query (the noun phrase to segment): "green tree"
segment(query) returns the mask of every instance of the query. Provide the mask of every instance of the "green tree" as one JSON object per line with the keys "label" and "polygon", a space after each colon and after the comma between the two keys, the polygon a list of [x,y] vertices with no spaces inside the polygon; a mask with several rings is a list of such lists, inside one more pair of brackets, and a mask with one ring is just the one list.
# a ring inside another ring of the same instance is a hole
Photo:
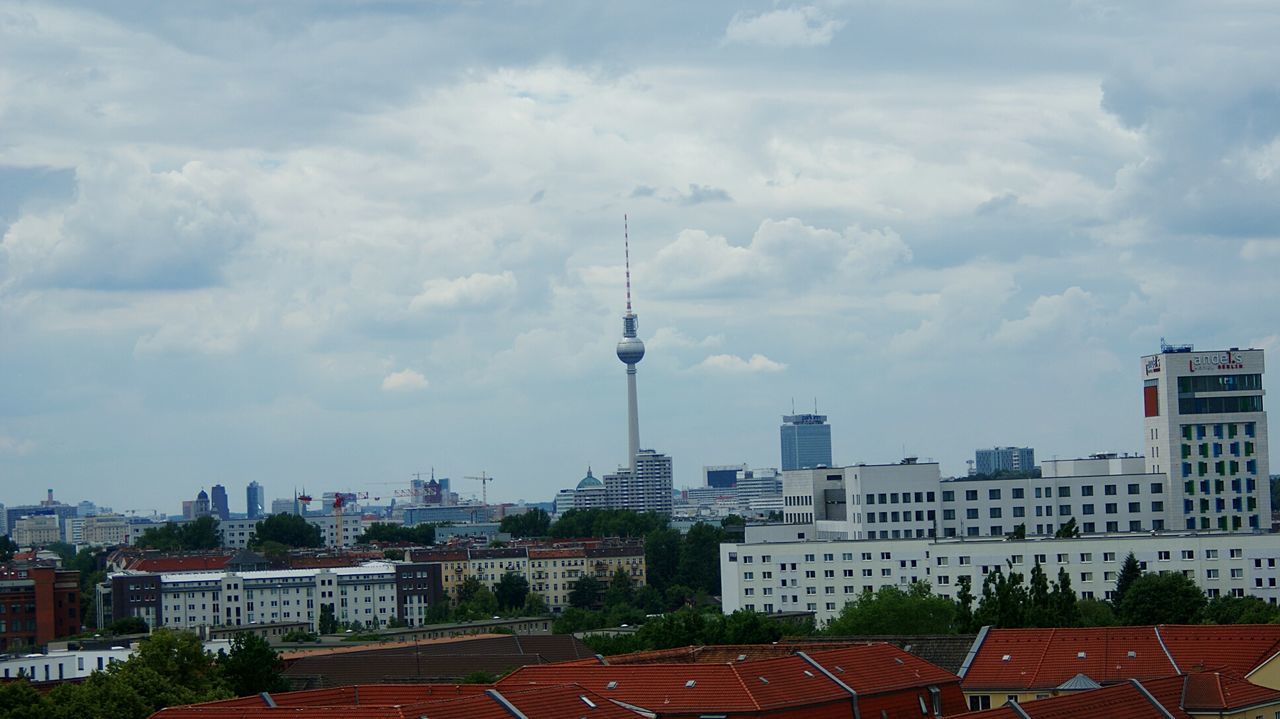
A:
{"label": "green tree", "polygon": [[645,538],[645,555],[647,583],[663,594],[675,582],[680,559],[682,538],[678,530],[663,528],[650,532]]}
{"label": "green tree", "polygon": [[321,603],[318,622],[318,629],[321,634],[332,634],[337,632],[338,628],[338,623],[336,619],[334,605],[330,603]]}
{"label": "green tree", "polygon": [[596,537],[642,537],[653,531],[668,526],[669,518],[652,512],[640,513],[628,510],[616,509],[571,509],[560,516],[549,528],[550,536],[557,538]]}
{"label": "green tree", "polygon": [[1129,588],[1143,573],[1141,566],[1131,550],[1122,564],[1121,570],[1117,578],[1116,588],[1112,600],[1113,606],[1118,608]]}
{"label": "green tree", "polygon": [[783,634],[783,626],[763,614],[746,610],[737,610],[718,619],[719,629],[714,638],[718,644],[770,644],[779,640]]}
{"label": "green tree", "polygon": [[110,633],[118,635],[139,634],[143,634],[149,632],[149,627],[145,620],[136,616],[127,616],[116,620],[107,628]]}
{"label": "green tree", "polygon": [[884,586],[874,593],[866,591],[853,601],[846,603],[837,616],[828,622],[823,633],[838,636],[892,634],[948,634],[957,632],[958,605],[950,600],[933,594],[929,584],[915,581],[905,591],[893,585]]}
{"label": "green tree", "polygon": [[471,601],[476,596],[481,592],[486,589],[485,585],[477,578],[473,576],[467,576],[464,581],[456,587],[456,600],[459,604]]}
{"label": "green tree", "polygon": [[500,531],[511,534],[514,538],[539,537],[544,537],[549,534],[551,525],[550,515],[544,510],[540,508],[533,508],[523,513],[504,516],[500,523]]}
{"label": "green tree", "polygon": [[957,581],[958,588],[956,593],[957,613],[956,625],[959,632],[967,632],[975,630],[974,621],[974,605],[975,597],[972,591],[972,578],[967,575],[961,575]]}
{"label": "green tree", "polygon": [[611,578],[604,596],[604,605],[609,608],[624,605],[632,604],[634,597],[634,583],[628,572],[622,568],[618,568]]}
{"label": "green tree", "polygon": [[1117,614],[1124,625],[1188,624],[1194,621],[1207,604],[1205,596],[1195,582],[1178,572],[1159,574],[1145,574],[1128,586],[1117,607]]}
{"label": "green tree", "polygon": [[501,610],[508,611],[518,609],[524,606],[526,599],[529,594],[529,582],[525,577],[509,570],[499,580],[494,591],[498,606]]}
{"label": "green tree", "polygon": [[1077,626],[1088,627],[1114,626],[1118,624],[1113,606],[1108,602],[1101,600],[1088,598],[1078,600],[1076,605],[1079,617]]}
{"label": "green tree", "polygon": [[319,526],[310,523],[302,516],[290,513],[282,513],[269,516],[256,524],[254,536],[249,545],[256,550],[267,542],[277,542],[291,548],[320,547],[324,545],[323,537]]}
{"label": "green tree", "polygon": [[1080,531],[1077,525],[1075,518],[1071,517],[1068,521],[1061,526],[1055,533],[1055,538],[1066,539],[1076,538],[1080,537]]}
{"label": "green tree", "polygon": [[691,527],[685,535],[677,567],[677,582],[710,594],[718,594],[720,590],[719,546],[723,535],[723,530],[710,524],[699,522]]}
{"label": "green tree", "polygon": [[455,613],[459,619],[472,620],[489,618],[498,611],[498,600],[488,586],[473,577],[468,577],[457,589],[458,600]]}
{"label": "green tree", "polygon": [[1023,583],[1023,575],[1011,570],[1007,578],[1001,568],[997,567],[994,571],[988,574],[983,583],[981,600],[975,613],[975,623],[980,626],[989,625],[999,628],[1017,628],[1026,626],[1027,619],[1028,593]]}
{"label": "green tree", "polygon": [[722,519],[720,524],[722,528],[728,528],[732,526],[736,526],[740,527],[745,526],[746,520],[742,517],[736,514],[730,514]]}
{"label": "green tree", "polygon": [[217,663],[223,677],[237,697],[266,692],[284,692],[290,687],[282,674],[284,667],[283,660],[264,638],[250,632],[239,632],[232,637],[229,652],[219,654]]}
{"label": "green tree", "polygon": [[196,703],[231,697],[232,693],[222,680],[213,657],[205,651],[199,637],[192,633],[160,628],[139,644],[137,652],[126,661],[109,666],[108,674],[137,693],[148,708],[148,714],[168,706]]}
{"label": "green tree", "polygon": [[1025,523],[1020,523],[1014,527],[1013,531],[1010,532],[1005,535],[1007,539],[1014,540],[1026,540],[1026,527]]}
{"label": "green tree", "polygon": [[46,719],[141,719],[155,711],[143,695],[130,683],[103,672],[94,672],[82,683],[59,685],[50,692]]}
{"label": "green tree", "polygon": [[[7,534],[0,537],[0,562],[6,562],[11,561],[14,555],[20,548]],[[30,688],[28,684],[27,688]]]}
{"label": "green tree", "polygon": [[541,595],[535,592],[529,592],[526,596],[524,604],[521,610],[522,615],[528,617],[544,616],[549,613],[549,609],[545,600]]}
{"label": "green tree", "polygon": [[32,685],[24,678],[16,681],[0,683],[0,719],[44,719],[49,716],[50,709],[48,700],[31,686]]}
{"label": "green tree", "polygon": [[211,516],[205,516],[180,524],[168,522],[157,527],[148,527],[134,544],[136,546],[166,551],[190,551],[215,549],[221,547],[221,538],[217,519]]}
{"label": "green tree", "polygon": [[1210,599],[1201,613],[1200,622],[1212,624],[1257,624],[1280,623],[1280,609],[1255,596],[1236,597],[1228,596],[1220,596]]}
{"label": "green tree", "polygon": [[602,583],[591,574],[584,574],[577,579],[569,595],[569,602],[570,606],[581,609],[588,609],[596,607],[599,603],[603,587]]}
{"label": "green tree", "polygon": [[1050,611],[1053,618],[1052,626],[1061,627],[1067,627],[1080,626],[1081,615],[1078,605],[1078,599],[1071,586],[1069,575],[1064,567],[1060,567],[1056,581],[1053,585],[1049,600]]}
{"label": "green tree", "polygon": [[459,681],[460,684],[493,684],[499,679],[498,675],[481,670],[477,670],[471,672],[464,676]]}
{"label": "green tree", "polygon": [[1049,581],[1038,559],[1034,565],[1030,575],[1026,616],[1026,622],[1028,626],[1039,627],[1048,627],[1057,626],[1051,609]]}
{"label": "green tree", "polygon": [[374,522],[366,528],[356,541],[359,544],[380,544],[395,543],[414,544],[427,546],[435,543],[436,530],[435,525],[426,523],[408,527],[390,523]]}

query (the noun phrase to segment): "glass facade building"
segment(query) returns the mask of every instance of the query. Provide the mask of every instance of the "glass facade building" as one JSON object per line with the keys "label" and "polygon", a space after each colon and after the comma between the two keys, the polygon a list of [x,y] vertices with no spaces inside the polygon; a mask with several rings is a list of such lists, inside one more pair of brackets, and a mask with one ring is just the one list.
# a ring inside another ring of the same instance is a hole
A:
{"label": "glass facade building", "polygon": [[784,415],[780,429],[781,459],[781,470],[786,471],[832,465],[832,457],[830,425],[826,424],[827,416],[814,414]]}

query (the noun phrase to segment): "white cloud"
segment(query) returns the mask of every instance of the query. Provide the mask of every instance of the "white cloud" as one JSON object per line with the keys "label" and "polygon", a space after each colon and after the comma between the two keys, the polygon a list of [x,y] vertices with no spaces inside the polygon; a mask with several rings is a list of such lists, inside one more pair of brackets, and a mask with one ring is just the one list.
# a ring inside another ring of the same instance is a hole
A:
{"label": "white cloud", "polygon": [[408,392],[425,390],[429,385],[427,379],[420,373],[411,369],[404,369],[387,375],[382,382],[382,390],[392,392]]}
{"label": "white cloud", "polygon": [[476,273],[468,276],[451,279],[436,279],[423,282],[422,291],[411,300],[409,306],[412,311],[429,310],[433,309],[483,306],[493,304],[513,296],[517,287],[517,281],[512,272],[506,271],[499,274]]}
{"label": "white cloud", "polygon": [[811,5],[777,10],[756,15],[735,14],[725,32],[724,42],[780,47],[815,47],[829,44],[837,31],[845,25],[844,21],[828,19],[821,10]]}
{"label": "white cloud", "polygon": [[1252,239],[1245,242],[1240,251],[1241,258],[1250,261],[1275,259],[1280,257],[1280,239]]}
{"label": "white cloud", "polygon": [[754,354],[748,359],[730,354],[719,354],[706,357],[696,368],[711,372],[729,374],[758,373],[770,373],[779,372],[786,369],[786,364],[775,361],[761,354]]}
{"label": "white cloud", "polygon": [[16,438],[8,435],[0,435],[0,456],[23,456],[31,452],[35,448],[35,444],[32,440]]}
{"label": "white cloud", "polygon": [[1049,338],[1059,342],[1076,338],[1082,327],[1090,322],[1098,309],[1098,303],[1092,295],[1078,287],[1070,287],[1061,294],[1042,296],[1035,299],[1024,318],[1004,321],[994,335],[996,341],[1011,344],[1020,344],[1043,338]]}

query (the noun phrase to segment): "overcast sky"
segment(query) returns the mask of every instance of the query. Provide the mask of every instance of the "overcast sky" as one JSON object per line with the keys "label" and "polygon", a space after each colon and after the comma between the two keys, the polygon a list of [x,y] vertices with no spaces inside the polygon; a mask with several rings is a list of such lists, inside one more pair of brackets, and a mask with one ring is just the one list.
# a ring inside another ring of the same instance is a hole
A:
{"label": "overcast sky", "polygon": [[635,306],[649,353],[639,367],[641,444],[673,455],[677,487],[698,485],[703,464],[777,466],[779,417],[795,408],[829,414],[837,464],[893,462],[905,454],[940,460],[944,474],[960,474],[976,446],[1034,445],[1039,459],[1141,449],[1140,355],[1156,351],[1161,337],[1203,348],[1280,347],[1280,12],[1274,2],[924,1],[626,3],[560,0],[543,3],[258,2],[0,3],[0,502],[35,502],[52,486],[60,499],[174,513],[202,487],[224,483],[238,512],[250,479],[265,484],[268,500],[299,489],[383,492],[433,467],[466,495],[480,488],[463,475],[493,474],[490,499],[543,501],[593,468],[598,476],[626,460],[625,371],[614,355],[623,309],[623,213],[629,214]]}

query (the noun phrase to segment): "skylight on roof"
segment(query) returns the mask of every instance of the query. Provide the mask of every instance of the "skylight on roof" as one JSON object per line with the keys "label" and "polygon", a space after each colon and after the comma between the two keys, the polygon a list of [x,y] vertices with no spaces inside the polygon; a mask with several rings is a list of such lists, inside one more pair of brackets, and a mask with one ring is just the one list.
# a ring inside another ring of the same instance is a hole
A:
{"label": "skylight on roof", "polygon": [[761,683],[765,684],[769,684],[769,680],[762,676],[758,677]]}
{"label": "skylight on roof", "polygon": [[1079,651],[1076,655],[1078,659],[1082,659],[1086,658],[1086,652],[1084,651]]}
{"label": "skylight on roof", "polygon": [[1127,658],[1136,658],[1137,655],[1135,650],[1128,650],[1126,654]]}
{"label": "skylight on roof", "polygon": [[589,698],[584,695],[580,695],[580,699],[587,705],[592,708],[596,708],[597,705],[590,700]]}
{"label": "skylight on roof", "polygon": [[808,670],[804,670],[803,672],[806,676],[810,677],[814,677],[815,676],[812,672]]}
{"label": "skylight on roof", "polygon": [[693,688],[696,684],[696,680],[691,679],[687,681],[686,682],[684,686],[687,688]]}
{"label": "skylight on roof", "polygon": [[1002,656],[1001,661],[1004,662],[1009,662],[1011,659],[1011,655],[1007,654],[1006,654]]}
{"label": "skylight on roof", "polygon": [[612,680],[607,683],[606,688],[609,689],[616,689],[618,684],[617,680]]}
{"label": "skylight on roof", "polygon": [[737,661],[744,661],[747,657],[748,656],[744,654],[740,654],[738,655],[737,656]]}

